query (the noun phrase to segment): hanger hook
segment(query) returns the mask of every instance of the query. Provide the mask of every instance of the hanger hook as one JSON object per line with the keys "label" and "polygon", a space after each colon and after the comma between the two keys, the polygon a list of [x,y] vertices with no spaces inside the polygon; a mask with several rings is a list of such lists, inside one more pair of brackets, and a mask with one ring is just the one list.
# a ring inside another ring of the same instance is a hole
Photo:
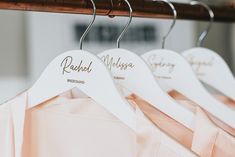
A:
{"label": "hanger hook", "polygon": [[193,5],[200,5],[207,9],[209,13],[210,17],[210,22],[206,28],[201,34],[199,37],[198,41],[197,42],[197,46],[201,47],[203,44],[204,39],[205,39],[209,32],[211,28],[212,24],[214,21],[214,13],[212,9],[206,4],[202,2],[196,1],[191,1],[190,4]]}
{"label": "hanger hook", "polygon": [[127,31],[132,21],[132,16],[133,10],[128,0],[124,0],[127,5],[128,5],[129,9],[129,20],[125,27],[120,35],[117,40],[117,48],[120,48],[120,43],[124,35]]}
{"label": "hanger hook", "polygon": [[93,8],[93,16],[92,20],[83,34],[80,39],[80,50],[82,50],[83,46],[83,42],[85,38],[93,26],[94,22],[96,18],[96,6],[93,0],[90,0],[92,4]]}
{"label": "hanger hook", "polygon": [[168,31],[164,37],[163,35],[162,42],[162,48],[164,49],[165,48],[165,44],[166,40],[170,33],[173,29],[175,25],[177,17],[177,12],[174,6],[170,1],[166,0],[152,0],[155,2],[163,2],[169,5],[173,12],[173,21]]}

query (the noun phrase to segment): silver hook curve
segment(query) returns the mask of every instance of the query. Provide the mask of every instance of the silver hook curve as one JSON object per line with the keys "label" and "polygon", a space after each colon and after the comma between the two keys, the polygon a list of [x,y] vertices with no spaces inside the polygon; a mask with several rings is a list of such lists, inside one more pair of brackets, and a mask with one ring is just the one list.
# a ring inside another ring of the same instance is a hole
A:
{"label": "silver hook curve", "polygon": [[80,39],[80,44],[79,45],[81,51],[83,47],[83,42],[85,38],[93,26],[94,22],[96,18],[96,6],[93,0],[90,0],[92,4],[93,8],[93,16],[92,20],[83,34]]}
{"label": "silver hook curve", "polygon": [[203,44],[204,40],[208,34],[212,26],[212,24],[214,21],[214,15],[215,17],[214,13],[210,7],[206,4],[202,2],[196,1],[191,1],[190,4],[193,5],[200,5],[207,9],[209,13],[210,17],[210,22],[206,28],[201,34],[199,37],[199,38],[197,42],[197,46],[201,47]]}
{"label": "silver hook curve", "polygon": [[166,40],[170,33],[173,29],[176,23],[177,16],[177,12],[174,6],[170,1],[166,0],[152,0],[155,2],[163,2],[169,5],[173,12],[173,21],[171,25],[169,30],[168,31],[164,37],[163,35],[162,42],[162,48],[164,49],[165,48],[165,44]]}
{"label": "silver hook curve", "polygon": [[125,27],[119,36],[117,40],[117,48],[120,48],[120,43],[124,35],[127,31],[132,21],[132,16],[133,10],[128,0],[124,0],[127,5],[128,5],[129,9],[129,20]]}

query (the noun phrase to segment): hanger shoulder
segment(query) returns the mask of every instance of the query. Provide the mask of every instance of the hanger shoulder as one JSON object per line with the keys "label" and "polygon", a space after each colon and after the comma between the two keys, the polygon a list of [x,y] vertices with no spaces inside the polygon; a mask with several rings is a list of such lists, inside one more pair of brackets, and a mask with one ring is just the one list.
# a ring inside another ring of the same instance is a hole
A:
{"label": "hanger shoulder", "polygon": [[192,125],[194,118],[194,114],[184,108],[178,104],[172,99],[161,89],[148,66],[144,61],[144,60],[134,53],[127,50],[121,49],[113,49],[102,52],[98,56],[101,58],[111,71],[116,81],[126,88],[151,104],[162,112],[166,114],[190,129],[192,129]]}
{"label": "hanger shoulder", "polygon": [[213,87],[232,99],[235,100],[235,80],[233,74],[228,66],[221,56],[220,56],[215,52],[209,49],[203,48],[198,48],[200,47],[196,48],[193,48],[186,51],[182,53],[182,54],[190,64],[192,67],[195,73],[201,81]]}
{"label": "hanger shoulder", "polygon": [[76,87],[86,94],[113,114],[121,120],[130,127],[135,130],[135,126],[136,120],[134,111],[130,107],[129,103],[122,97],[117,89],[111,76],[109,71],[104,64],[99,58],[92,54],[88,52],[75,50],[63,53],[54,59],[47,67],[39,79],[32,87],[28,92],[29,100],[29,107],[33,107],[68,90]]}
{"label": "hanger shoulder", "polygon": [[[170,86],[190,99],[196,103],[205,110],[225,123],[235,128],[235,112],[230,109],[226,106],[215,99],[208,93],[197,78],[188,62],[182,56],[177,53],[173,51],[167,50],[153,50],[143,55],[144,58],[152,68],[155,76],[164,80]],[[169,71],[164,69],[171,65],[174,68]]]}

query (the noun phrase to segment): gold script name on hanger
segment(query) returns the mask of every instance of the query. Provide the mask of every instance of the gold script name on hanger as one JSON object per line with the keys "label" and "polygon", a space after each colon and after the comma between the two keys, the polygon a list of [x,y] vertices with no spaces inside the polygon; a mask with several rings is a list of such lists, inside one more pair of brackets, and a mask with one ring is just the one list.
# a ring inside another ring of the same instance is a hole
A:
{"label": "gold script name on hanger", "polygon": [[84,65],[83,60],[81,60],[78,64],[74,64],[74,60],[72,56],[69,56],[65,57],[61,63],[61,65],[60,65],[62,68],[62,74],[65,75],[65,73],[71,73],[72,71],[75,72],[85,72],[90,73],[92,70],[92,60],[88,65]]}
{"label": "gold script name on hanger", "polygon": [[[105,63],[107,67],[111,70],[115,68],[121,70],[121,71],[123,70],[127,70],[131,69],[135,67],[133,63],[129,62],[126,62],[122,61],[121,57],[112,57],[109,55],[105,55],[101,57],[101,60]],[[126,78],[123,76],[114,76],[113,75],[114,79],[119,80],[123,80]]]}
{"label": "gold script name on hanger", "polygon": [[[64,58],[61,63],[60,66],[62,69],[62,73],[63,75],[68,74],[70,74],[72,72],[81,73],[79,72],[88,73],[92,72],[92,64],[93,62],[91,61],[86,65],[85,66],[83,60],[80,60],[78,63],[76,60],[77,64],[75,63],[73,62],[75,62],[72,56],[68,56]],[[85,84],[85,81],[81,80],[73,79],[70,78],[68,79],[67,80],[68,83],[81,84]]]}
{"label": "gold script name on hanger", "polygon": [[205,74],[206,73],[202,72],[202,69],[208,67],[212,67],[214,64],[214,57],[212,57],[208,60],[205,60],[197,59],[192,55],[191,55],[186,58],[189,63],[190,63],[192,67],[195,71],[197,74],[197,75],[204,76]]}
{"label": "gold script name on hanger", "polygon": [[165,72],[164,76],[157,76],[157,78],[164,79],[169,79],[173,78],[169,75],[172,73],[173,73],[176,66],[176,64],[168,62],[165,62],[165,59],[162,57],[160,58],[155,55],[151,55],[151,57],[150,55],[147,61],[149,64],[154,73],[156,73],[158,72],[156,71],[161,69],[165,71],[166,73]]}
{"label": "gold script name on hanger", "polygon": [[104,55],[106,56],[102,56],[101,58],[103,61],[111,71],[113,69],[111,68],[116,68],[120,70],[126,70],[134,68],[134,64],[130,62],[129,63],[125,62],[124,63],[121,59],[121,57],[116,58],[114,57],[110,57],[110,55]]}

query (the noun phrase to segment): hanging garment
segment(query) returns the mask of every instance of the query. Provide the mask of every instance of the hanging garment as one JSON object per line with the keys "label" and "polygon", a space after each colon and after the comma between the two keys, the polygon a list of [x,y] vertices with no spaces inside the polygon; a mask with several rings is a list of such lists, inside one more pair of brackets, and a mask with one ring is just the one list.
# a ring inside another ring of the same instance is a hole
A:
{"label": "hanging garment", "polygon": [[[131,99],[136,102],[136,103],[149,119],[151,119],[153,123],[163,131],[182,144],[193,151],[201,157],[234,157],[235,151],[235,137],[232,135],[226,132],[215,124],[220,124],[219,121],[213,121],[206,115],[204,111],[200,109],[197,105],[184,99],[178,100],[177,101],[184,106],[190,110],[195,113],[196,117],[195,122],[195,128],[193,132],[169,117],[163,113],[157,110],[145,101],[133,94],[130,98]],[[234,129],[226,127],[224,128],[234,133]],[[219,126],[225,126],[224,124]]]}
{"label": "hanging garment", "polygon": [[100,105],[89,98],[76,98],[76,93],[71,90],[60,96],[58,96],[46,102],[26,111],[27,105],[27,92],[22,93],[13,99],[7,102],[0,107],[0,157],[86,157],[170,157],[192,157],[196,156],[190,151],[172,139],[154,126],[152,122],[147,119],[134,102],[129,102],[136,108],[137,124],[137,133],[136,133],[107,111]]}
{"label": "hanging garment", "polygon": [[[194,103],[183,95],[175,91],[171,91],[170,93],[169,91],[169,95],[181,104],[183,105],[190,110],[193,111],[197,105],[198,104]],[[208,113],[205,112],[208,116],[215,124],[216,125],[233,136],[235,137],[235,129],[225,124]],[[229,107],[231,110],[235,110],[235,102],[229,98],[225,96],[216,94],[214,94],[214,97],[220,101],[225,105]]]}

